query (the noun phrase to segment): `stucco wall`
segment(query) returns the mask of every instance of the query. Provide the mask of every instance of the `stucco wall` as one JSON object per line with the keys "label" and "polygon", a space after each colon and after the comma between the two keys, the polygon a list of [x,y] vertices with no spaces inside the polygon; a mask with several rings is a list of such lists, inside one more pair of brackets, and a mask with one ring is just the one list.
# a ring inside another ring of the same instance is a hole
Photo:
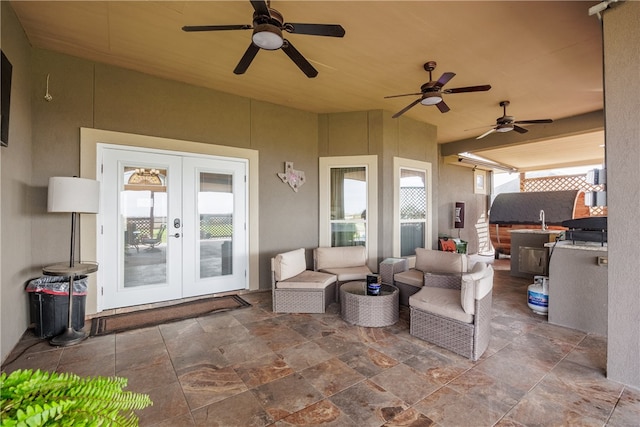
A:
{"label": "stucco wall", "polygon": [[[474,173],[471,168],[446,164],[441,161],[440,172],[438,179],[445,191],[441,191],[438,201],[439,220],[437,224],[437,234],[450,236],[455,238],[459,235],[461,239],[468,242],[467,253],[474,254],[479,252],[478,240],[478,230],[476,226],[488,221],[487,214],[487,195],[474,194]],[[454,229],[453,214],[454,206],[457,201],[465,202],[465,214],[464,229]],[[487,178],[486,185],[490,185]]]}
{"label": "stucco wall", "polygon": [[[380,110],[361,112],[337,113],[319,115],[319,156],[339,156],[378,155],[378,192],[379,196],[378,213],[378,262],[385,258],[393,256],[393,203],[388,202],[393,200],[394,189],[393,170],[393,157],[399,157],[431,163],[433,168],[433,224],[437,224],[438,212],[436,200],[438,196],[438,161],[437,128],[432,125],[404,118],[396,119],[391,118],[391,113]],[[436,243],[427,241],[427,247]],[[437,236],[437,230],[433,229],[433,235]]]}
{"label": "stucco wall", "polygon": [[640,2],[630,1],[618,4],[603,13],[605,110],[606,124],[605,134],[606,148],[608,212],[608,252],[609,256],[608,289],[608,335],[607,374],[609,378],[640,389],[640,310],[638,304],[640,300],[640,264],[638,260],[638,243],[640,239],[640,228],[637,223],[640,210],[640,127],[639,113],[640,109],[640,32],[637,27],[640,20]]}
{"label": "stucco wall", "polygon": [[1,327],[0,356],[3,361],[25,330],[28,323],[28,302],[24,290],[25,282],[31,277],[31,224],[29,199],[30,195],[32,168],[30,87],[31,83],[29,76],[30,47],[12,9],[4,1],[0,3],[1,11],[1,32],[2,50],[12,64],[12,82],[9,129],[9,146],[0,148],[0,224],[1,246],[0,271],[0,323]]}
{"label": "stucco wall", "polygon": [[[318,160],[319,156],[379,155],[379,200],[390,200],[393,193],[393,157],[431,162],[433,169],[433,223],[438,224],[438,151],[435,127],[406,118],[392,119],[390,113],[382,110],[324,115],[318,115],[151,76],[145,74],[30,47],[16,18],[7,2],[2,2],[2,46],[14,64],[10,148],[2,148],[2,355],[3,361],[29,324],[27,298],[22,287],[28,279],[41,275],[42,266],[61,261],[68,254],[70,215],[46,213],[48,177],[80,175],[80,128],[99,129],[259,150],[259,283],[262,290],[270,287],[270,258],[278,252],[303,247],[310,249],[318,245]],[[392,255],[392,206],[388,203],[379,203],[378,252],[380,260]],[[292,161],[295,168],[305,172],[307,181],[296,194],[275,175],[284,170],[284,161]],[[45,100],[47,74],[52,101]],[[431,246],[435,247],[438,229],[434,226]]]}
{"label": "stucco wall", "polygon": [[[34,181],[38,187],[33,201],[35,214],[32,263],[37,266],[60,261],[55,248],[68,241],[68,216],[46,214],[46,188],[48,177],[55,175],[79,175],[79,127],[85,127],[253,149],[260,151],[260,213],[261,223],[259,240],[261,244],[260,273],[260,288],[270,287],[269,258],[277,252],[294,248],[317,246],[317,115],[158,78],[132,71],[90,62],[44,50],[34,50],[32,74],[36,82],[50,73],[50,91],[54,99],[47,103],[40,95],[40,88],[34,88],[32,99],[34,106],[34,163],[43,165],[34,171]],[[296,168],[305,171],[308,181],[296,194],[275,175],[283,171],[285,161],[293,161]]]}

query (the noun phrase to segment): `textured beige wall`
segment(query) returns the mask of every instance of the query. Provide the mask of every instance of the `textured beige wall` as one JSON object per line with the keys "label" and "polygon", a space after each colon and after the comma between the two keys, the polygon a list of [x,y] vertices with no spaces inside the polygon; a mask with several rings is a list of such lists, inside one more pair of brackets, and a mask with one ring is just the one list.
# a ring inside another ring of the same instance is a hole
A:
{"label": "textured beige wall", "polygon": [[[468,242],[467,252],[471,254],[478,253],[478,244],[479,240],[476,225],[487,221],[488,199],[486,195],[474,194],[474,173],[471,168],[446,164],[441,161],[440,166],[438,180],[441,184],[441,192],[438,201],[439,220],[437,224],[437,234],[450,236],[457,239],[459,233],[461,239]],[[457,201],[465,201],[465,227],[459,230],[454,228],[453,219],[453,209]]]}
{"label": "textured beige wall", "polygon": [[[270,287],[270,258],[283,251],[301,248],[307,249],[307,266],[312,268],[311,249],[318,246],[318,170],[317,137],[318,128],[317,115],[310,113],[262,102],[252,101],[251,116],[251,148],[260,151],[260,267],[261,287]],[[284,172],[285,161],[293,162],[294,169],[305,172],[306,183],[295,193],[288,184],[283,183],[276,173]]]}
{"label": "textured beige wall", "polygon": [[[378,155],[378,192],[379,196],[378,213],[378,261],[393,256],[393,203],[385,203],[393,199],[393,157],[400,157],[432,163],[434,174],[433,200],[436,204],[438,189],[437,170],[438,160],[437,132],[435,126],[405,118],[393,119],[390,113],[382,110],[373,110],[364,112],[335,113],[320,115],[318,120],[319,128],[318,138],[319,156],[343,156]],[[433,211],[433,223],[437,225],[438,213],[437,204]],[[437,236],[437,229],[432,233]]]}
{"label": "textured beige wall", "polygon": [[29,56],[30,48],[16,17],[7,2],[1,2],[1,30],[2,50],[13,66],[8,147],[0,147],[0,233],[1,237],[0,280],[0,356],[3,361],[25,330],[28,323],[28,301],[24,288],[25,283],[35,275],[31,265],[31,234],[30,205],[32,161],[31,134],[31,112],[30,99]]}
{"label": "textured beige wall", "polygon": [[605,128],[608,204],[608,242],[609,262],[608,285],[608,337],[607,376],[611,379],[640,389],[640,311],[638,303],[640,299],[640,263],[638,259],[638,243],[640,239],[640,228],[637,223],[640,206],[640,107],[640,33],[637,26],[640,21],[640,1],[629,1],[618,4],[603,13],[605,101],[606,129]]}
{"label": "textured beige wall", "polygon": [[[96,64],[47,51],[35,50],[34,55],[34,75],[51,74],[51,91],[54,98],[50,103],[41,103],[36,90],[34,94],[35,113],[34,118],[34,162],[44,166],[34,172],[34,178],[41,187],[34,202],[37,221],[33,223],[34,236],[32,240],[34,246],[33,265],[58,262],[60,242],[67,244],[68,228],[66,215],[46,214],[46,185],[49,175],[79,175],[79,128],[84,127],[260,150],[260,211],[261,223],[259,241],[264,243],[261,248],[259,283],[261,288],[270,287],[269,258],[280,250],[317,246],[317,115],[192,86],[102,64]],[[285,161],[293,161],[295,168],[306,171],[308,182],[296,194],[276,176],[283,171]]]}

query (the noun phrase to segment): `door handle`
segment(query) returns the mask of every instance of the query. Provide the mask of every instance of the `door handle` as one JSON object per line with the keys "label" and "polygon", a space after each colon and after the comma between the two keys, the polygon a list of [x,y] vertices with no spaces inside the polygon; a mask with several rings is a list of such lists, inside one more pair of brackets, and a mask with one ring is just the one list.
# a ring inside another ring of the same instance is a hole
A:
{"label": "door handle", "polygon": [[173,235],[169,235],[169,237],[181,238],[179,237],[181,237],[180,233],[177,233],[177,232]]}

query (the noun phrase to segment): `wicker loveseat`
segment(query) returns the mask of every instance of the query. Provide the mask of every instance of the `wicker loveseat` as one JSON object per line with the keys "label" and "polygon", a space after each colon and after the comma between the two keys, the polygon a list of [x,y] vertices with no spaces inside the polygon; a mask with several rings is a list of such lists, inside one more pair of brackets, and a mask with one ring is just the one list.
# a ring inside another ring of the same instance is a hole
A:
{"label": "wicker loveseat", "polygon": [[314,270],[322,272],[336,275],[337,279],[336,294],[336,302],[339,298],[339,288],[341,284],[351,281],[361,280],[365,280],[367,275],[373,273],[367,265],[367,259],[366,248],[363,246],[349,246],[347,247],[317,247],[313,252]]}
{"label": "wicker loveseat", "polygon": [[439,251],[422,248],[416,248],[416,254],[415,267],[404,271],[400,272],[394,274],[394,285],[400,289],[400,305],[409,306],[409,297],[417,292],[424,286],[425,274],[432,273],[446,273],[461,274],[467,272],[468,266],[468,259],[467,255],[458,253]]}
{"label": "wicker loveseat", "polygon": [[433,274],[425,280],[425,285],[416,293],[409,298],[410,314],[410,334],[414,336],[442,347],[475,361],[484,353],[489,344],[491,333],[491,322],[493,275],[493,268],[488,263],[478,262],[473,267],[470,272],[462,274],[447,274],[443,275]]}
{"label": "wicker loveseat", "polygon": [[305,249],[299,249],[279,254],[271,259],[272,283],[272,303],[274,312],[295,313],[324,313],[327,307],[335,298],[336,275],[322,272],[307,270]]}

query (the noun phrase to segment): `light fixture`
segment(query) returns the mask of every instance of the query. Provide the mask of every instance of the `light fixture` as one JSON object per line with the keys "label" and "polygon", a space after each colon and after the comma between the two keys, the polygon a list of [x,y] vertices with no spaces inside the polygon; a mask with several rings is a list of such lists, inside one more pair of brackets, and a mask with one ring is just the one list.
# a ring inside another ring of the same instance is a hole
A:
{"label": "light fixture", "polygon": [[514,129],[514,125],[512,124],[501,124],[496,127],[496,132],[500,132],[502,133],[506,132],[511,131]]}
{"label": "light fixture", "polygon": [[278,50],[283,44],[283,39],[281,30],[272,24],[264,23],[266,24],[260,24],[255,27],[252,37],[252,40],[254,44],[263,49],[270,50]]}
{"label": "light fixture", "polygon": [[440,94],[436,93],[437,94],[430,95],[423,98],[420,102],[421,104],[426,105],[435,105],[441,102],[442,102],[443,99]]}
{"label": "light fixture", "polygon": [[64,346],[76,344],[86,338],[85,332],[74,330],[72,321],[73,301],[73,284],[76,277],[81,274],[97,271],[97,265],[91,264],[75,263],[75,241],[78,213],[98,213],[99,207],[99,198],[100,182],[93,180],[75,177],[51,177],[49,181],[48,194],[48,212],[62,212],[71,213],[71,241],[69,262],[43,268],[44,274],[69,277],[69,292],[68,319],[67,328],[62,334],[55,337],[51,340],[51,345]]}
{"label": "light fixture", "polygon": [[511,173],[518,172],[517,168],[512,166],[499,163],[473,154],[468,152],[458,153],[458,162],[467,164],[471,165],[475,168],[480,166],[486,169],[495,170],[499,170]]}

